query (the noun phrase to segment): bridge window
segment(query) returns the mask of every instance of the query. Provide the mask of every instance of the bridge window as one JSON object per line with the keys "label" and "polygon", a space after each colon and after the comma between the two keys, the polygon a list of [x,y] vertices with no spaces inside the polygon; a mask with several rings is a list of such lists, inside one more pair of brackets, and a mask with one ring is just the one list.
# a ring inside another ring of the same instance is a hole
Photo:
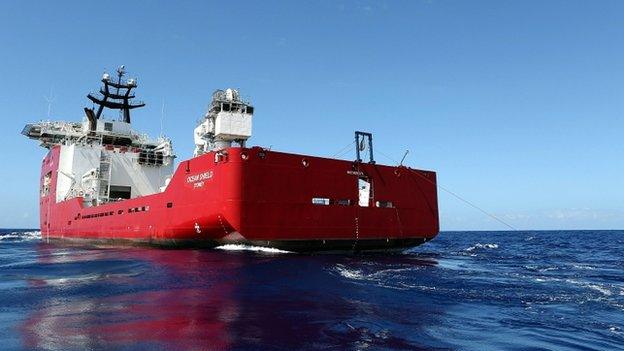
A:
{"label": "bridge window", "polygon": [[139,156],[138,160],[139,164],[148,165],[162,165],[164,161],[164,156],[162,152],[158,152],[151,150],[141,150],[139,154]]}

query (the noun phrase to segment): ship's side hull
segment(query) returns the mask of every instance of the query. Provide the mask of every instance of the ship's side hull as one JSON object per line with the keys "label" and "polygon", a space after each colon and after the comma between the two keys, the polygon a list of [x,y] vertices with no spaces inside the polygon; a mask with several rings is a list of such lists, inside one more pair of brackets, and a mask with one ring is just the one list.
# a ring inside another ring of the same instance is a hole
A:
{"label": "ship's side hull", "polygon": [[[404,168],[353,162],[269,151],[259,148],[228,148],[224,154],[209,153],[180,163],[166,189],[160,193],[86,208],[81,197],[56,202],[55,189],[60,148],[55,146],[43,161],[41,182],[43,187],[44,175],[51,174],[51,188],[40,200],[42,234],[44,238],[110,244],[122,243],[173,246],[212,246],[233,243],[253,244],[297,251],[362,250],[388,250],[414,246],[434,238],[439,229],[435,173]],[[357,184],[363,182],[370,187],[363,199]]]}

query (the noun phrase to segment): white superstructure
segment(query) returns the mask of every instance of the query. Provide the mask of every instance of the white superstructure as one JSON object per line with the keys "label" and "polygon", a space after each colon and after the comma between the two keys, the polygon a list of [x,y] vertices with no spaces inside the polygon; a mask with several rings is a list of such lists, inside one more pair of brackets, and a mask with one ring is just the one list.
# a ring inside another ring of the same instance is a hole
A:
{"label": "white superstructure", "polygon": [[198,156],[207,152],[223,149],[232,146],[233,141],[234,142],[244,147],[247,139],[251,137],[252,133],[252,120],[254,109],[251,104],[242,100],[238,91],[234,89],[227,89],[214,91],[211,104],[203,118],[200,120],[194,131],[194,136],[195,148],[194,155]]}
{"label": "white superstructure", "polygon": [[[132,129],[107,131],[97,128],[95,133],[90,134],[88,130],[83,130],[81,124],[62,122],[40,122],[27,125],[22,133],[31,138],[40,140],[43,146],[49,148],[56,146],[60,147],[56,201],[58,202],[77,197],[83,197],[86,205],[96,205],[112,201],[148,195],[165,189],[168,177],[172,176],[175,156],[170,140],[165,138],[150,140],[144,135],[136,134]],[[122,128],[126,127],[123,122],[98,120],[98,127],[107,123],[119,124]]]}
{"label": "white superstructure", "polygon": [[[125,72],[122,67],[118,71],[118,82],[112,82],[108,73],[103,76],[104,87],[100,92],[101,98],[88,94],[90,99],[100,105],[97,114],[91,109],[85,109],[86,119],[77,123],[57,121],[43,121],[26,125],[22,132],[26,136],[40,141],[42,146],[49,149],[57,146],[60,150],[56,191],[56,203],[78,197],[82,198],[86,206],[96,206],[104,203],[148,195],[164,191],[173,172],[175,155],[170,140],[163,137],[153,140],[147,136],[134,131],[130,123],[130,109],[143,106],[143,103],[132,103],[131,89],[136,87],[136,80],[130,79],[122,83],[121,78]],[[123,114],[123,120],[106,120],[101,113],[104,107],[120,110]],[[43,180],[43,191],[49,188],[51,175],[47,173]]]}

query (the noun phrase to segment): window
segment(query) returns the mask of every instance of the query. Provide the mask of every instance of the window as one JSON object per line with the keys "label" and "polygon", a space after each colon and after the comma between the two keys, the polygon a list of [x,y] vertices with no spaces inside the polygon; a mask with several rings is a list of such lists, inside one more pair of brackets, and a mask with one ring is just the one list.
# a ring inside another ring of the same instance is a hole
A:
{"label": "window", "polygon": [[376,201],[376,207],[381,208],[393,208],[394,206],[392,202],[390,201]]}
{"label": "window", "polygon": [[106,131],[108,131],[112,132],[113,130],[113,123],[109,122],[105,122],[104,125],[104,130]]}
{"label": "window", "polygon": [[130,199],[131,197],[131,187],[127,186],[111,185],[110,187],[109,194],[109,198],[114,200],[121,199]]}
{"label": "window", "polygon": [[312,198],[312,203],[315,205],[329,205],[330,203],[330,199],[328,198]]}
{"label": "window", "polygon": [[139,154],[138,162],[141,164],[150,165],[162,165],[163,163],[164,157],[162,152],[157,152],[150,150],[141,150]]}

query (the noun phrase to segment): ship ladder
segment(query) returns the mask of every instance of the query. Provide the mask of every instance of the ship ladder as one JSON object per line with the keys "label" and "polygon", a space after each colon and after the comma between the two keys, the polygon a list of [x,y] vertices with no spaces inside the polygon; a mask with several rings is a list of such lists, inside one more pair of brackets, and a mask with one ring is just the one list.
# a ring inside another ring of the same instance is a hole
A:
{"label": "ship ladder", "polygon": [[100,155],[100,162],[98,172],[98,198],[99,202],[107,202],[109,198],[110,189],[111,171],[111,165],[110,154],[109,156],[103,148]]}

